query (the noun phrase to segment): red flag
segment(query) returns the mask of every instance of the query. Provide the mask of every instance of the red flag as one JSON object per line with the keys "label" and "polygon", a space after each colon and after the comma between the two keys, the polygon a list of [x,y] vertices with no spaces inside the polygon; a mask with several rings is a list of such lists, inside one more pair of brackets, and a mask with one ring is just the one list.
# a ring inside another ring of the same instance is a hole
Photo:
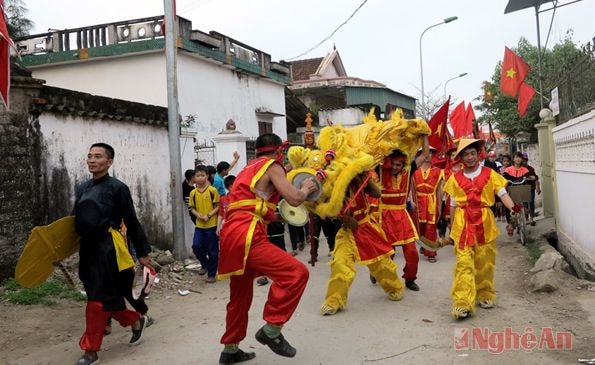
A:
{"label": "red flag", "polygon": [[0,12],[1,10],[0,19],[0,97],[6,109],[8,109],[9,103],[10,73],[10,55],[9,46],[14,45],[9,35],[4,14],[4,0],[0,0]]}
{"label": "red flag", "polygon": [[446,121],[447,123],[448,112],[450,101],[450,96],[447,101],[440,108],[431,118],[428,123],[428,125],[432,132],[428,138],[430,146],[435,147],[437,151],[441,151],[443,149],[446,136],[447,132],[447,128]]}
{"label": "red flag", "polygon": [[476,138],[479,138],[477,126],[476,119],[474,112],[473,107],[471,103],[470,102],[467,108],[466,109],[465,114],[464,133],[466,133],[462,136],[467,136],[472,135]]}
{"label": "red flag", "polygon": [[505,47],[505,52],[502,66],[500,84],[500,89],[502,93],[515,97],[516,97],[519,89],[525,78],[530,70],[530,66],[519,56],[512,51],[507,47]]}
{"label": "red flag", "polygon": [[465,124],[465,104],[463,100],[458,106],[454,108],[450,115],[450,123],[453,130],[454,138],[457,139],[461,137],[466,135]]}
{"label": "red flag", "polygon": [[518,101],[518,108],[519,116],[524,117],[531,100],[535,93],[535,89],[529,85],[523,82],[519,90]]}

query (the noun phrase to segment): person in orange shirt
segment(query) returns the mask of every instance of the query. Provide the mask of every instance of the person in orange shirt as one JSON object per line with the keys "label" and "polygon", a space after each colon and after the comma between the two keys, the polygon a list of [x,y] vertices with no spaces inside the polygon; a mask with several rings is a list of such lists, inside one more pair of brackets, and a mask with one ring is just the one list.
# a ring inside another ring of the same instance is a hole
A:
{"label": "person in orange shirt", "polygon": [[272,351],[281,356],[292,357],[296,356],[296,351],[281,334],[281,328],[290,319],[296,308],[304,291],[309,275],[308,270],[305,265],[269,241],[267,234],[267,223],[274,219],[276,205],[281,196],[292,206],[297,206],[303,203],[309,194],[318,190],[314,178],[304,180],[299,188],[294,187],[286,178],[286,172],[282,164],[285,143],[276,134],[268,133],[259,136],[256,141],[256,157],[237,176],[229,197],[227,216],[220,234],[219,279],[230,279],[230,298],[227,308],[226,325],[225,332],[220,341],[224,346],[218,364],[228,365],[249,360],[255,357],[254,352],[245,352],[239,349],[239,342],[245,338],[248,324],[248,313],[253,297],[253,282],[255,277],[264,275],[272,280],[263,314],[266,324],[259,329],[255,336],[258,342],[269,347]]}
{"label": "person in orange shirt", "polygon": [[381,189],[380,210],[381,224],[388,240],[394,247],[398,246],[402,247],[405,263],[403,277],[407,288],[414,291],[419,291],[419,287],[416,283],[419,259],[415,243],[418,238],[418,233],[406,207],[411,176],[417,169],[418,163],[421,164],[429,153],[429,148],[426,137],[424,141],[424,147],[419,155],[409,164],[409,159],[406,154],[399,150],[394,151],[384,159],[380,175]]}
{"label": "person in orange shirt", "polygon": [[[438,237],[436,224],[440,215],[444,181],[444,175],[442,170],[431,165],[432,156],[435,149],[430,146],[430,153],[426,156],[421,165],[413,174],[413,182],[414,188],[412,193],[415,194],[416,202],[412,202],[413,209],[417,208],[419,230],[418,234],[432,241],[437,241]],[[437,252],[424,249],[422,252],[427,257],[429,262],[436,262]]]}

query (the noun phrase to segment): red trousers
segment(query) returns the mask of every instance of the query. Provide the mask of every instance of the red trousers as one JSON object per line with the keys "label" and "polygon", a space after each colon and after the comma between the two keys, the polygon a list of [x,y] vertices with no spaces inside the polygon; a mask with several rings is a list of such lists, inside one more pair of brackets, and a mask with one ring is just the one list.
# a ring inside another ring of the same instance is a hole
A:
{"label": "red trousers", "polygon": [[246,337],[248,322],[248,312],[252,302],[253,294],[253,284],[254,278],[263,275],[272,280],[262,318],[269,324],[282,325],[289,320],[297,307],[304,291],[309,277],[308,269],[304,264],[270,242],[266,237],[260,237],[254,237],[247,259],[244,274],[231,276],[230,281],[230,299],[227,306],[226,329],[221,339],[221,344],[237,344]]}
{"label": "red trousers", "polygon": [[88,301],[86,307],[86,329],[79,342],[80,347],[83,351],[92,352],[97,352],[100,350],[107,321],[110,316],[119,322],[124,327],[130,326],[140,319],[140,313],[128,309],[119,311],[108,312],[103,309],[103,304],[99,301]]}
{"label": "red trousers", "polygon": [[[417,277],[419,258],[415,242],[411,242],[407,244],[401,245],[405,262],[403,273],[404,271],[403,277],[405,281],[415,281]],[[399,246],[395,246],[395,249]]]}
{"label": "red trousers", "polygon": [[[419,236],[422,236],[432,241],[436,241],[438,238],[437,232],[437,228],[436,224],[423,223],[419,223]],[[437,256],[437,251],[432,251],[424,249],[423,253],[425,257],[433,257]]]}

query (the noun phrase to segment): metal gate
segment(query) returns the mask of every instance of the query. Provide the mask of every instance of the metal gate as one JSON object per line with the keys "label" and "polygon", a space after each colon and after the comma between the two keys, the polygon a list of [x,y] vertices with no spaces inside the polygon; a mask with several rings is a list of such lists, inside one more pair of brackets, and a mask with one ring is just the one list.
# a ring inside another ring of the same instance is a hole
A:
{"label": "metal gate", "polygon": [[206,165],[216,166],[215,155],[215,145],[213,141],[206,141],[206,140],[202,143],[198,143],[194,146],[195,156],[195,166],[202,165],[208,166]]}

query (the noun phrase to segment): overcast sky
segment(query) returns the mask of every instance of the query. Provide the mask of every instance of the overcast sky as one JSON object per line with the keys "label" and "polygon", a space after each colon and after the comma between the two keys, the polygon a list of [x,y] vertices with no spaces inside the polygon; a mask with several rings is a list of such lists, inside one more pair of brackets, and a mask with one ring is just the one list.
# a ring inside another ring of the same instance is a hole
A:
{"label": "overcast sky", "polygon": [[[448,82],[447,92],[457,98],[469,101],[479,95],[482,81],[490,79],[496,64],[502,59],[505,46],[515,47],[520,37],[524,36],[533,44],[538,44],[534,9],[528,9],[505,15],[504,11],[508,0],[414,0],[410,1],[386,0],[368,0],[358,13],[328,41],[301,59],[325,56],[336,45],[349,76],[378,81],[393,89],[420,98],[419,38],[424,29],[450,16],[458,16],[459,20],[428,30],[423,38],[424,82],[426,93],[435,89],[436,97],[443,93],[445,81],[467,71],[467,76]],[[274,60],[284,60],[300,54],[321,41],[350,16],[364,0],[177,0],[178,14],[192,21],[195,30],[220,32],[270,54]],[[58,29],[72,28],[164,14],[163,0],[24,0],[29,10],[28,17],[36,23],[32,33],[44,33],[50,28]],[[555,14],[548,47],[562,39],[569,28],[573,30],[575,43],[585,44],[595,36],[595,0],[585,0],[558,9]],[[551,10],[540,15],[542,40],[544,45],[552,15]],[[550,2],[541,9],[552,8]]]}

